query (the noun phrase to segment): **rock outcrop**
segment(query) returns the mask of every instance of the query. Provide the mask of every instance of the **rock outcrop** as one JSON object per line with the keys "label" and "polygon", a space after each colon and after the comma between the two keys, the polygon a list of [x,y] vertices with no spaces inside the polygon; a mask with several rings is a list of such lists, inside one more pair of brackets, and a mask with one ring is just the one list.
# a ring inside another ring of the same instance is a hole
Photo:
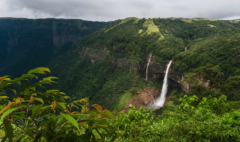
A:
{"label": "rock outcrop", "polygon": [[[155,100],[158,98],[161,92],[161,88],[156,88],[158,89],[154,88],[148,89],[148,87],[147,87],[142,90],[138,92],[137,93],[139,94],[133,97],[129,98],[128,102],[130,103],[128,105],[127,103],[124,107],[125,109],[120,112],[126,113],[126,111],[127,113],[129,108],[130,110],[132,106],[135,106],[136,108],[137,109],[141,107],[142,106],[146,106],[154,104],[154,101]],[[153,97],[153,98],[151,97],[152,95]],[[154,100],[152,99],[154,98]]]}

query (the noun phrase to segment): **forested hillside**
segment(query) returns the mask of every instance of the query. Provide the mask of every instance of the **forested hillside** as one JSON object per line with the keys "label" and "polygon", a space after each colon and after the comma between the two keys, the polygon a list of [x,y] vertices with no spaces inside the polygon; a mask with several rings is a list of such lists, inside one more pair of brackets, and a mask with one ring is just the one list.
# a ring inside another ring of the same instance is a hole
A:
{"label": "forested hillside", "polygon": [[146,55],[150,52],[154,52],[152,53],[159,58],[158,62],[163,63],[173,58],[173,56],[183,51],[184,51],[185,47],[191,48],[192,43],[198,40],[218,34],[222,34],[236,29],[240,24],[239,22],[221,21],[216,21],[204,19],[163,19],[158,18],[150,19],[145,19],[127,18],[127,19],[116,21],[112,23],[107,27],[103,28],[96,34],[88,36],[81,42],[80,47],[85,47],[96,48],[105,47],[112,52],[109,53],[115,56],[131,58],[132,59],[142,61],[146,59]]}

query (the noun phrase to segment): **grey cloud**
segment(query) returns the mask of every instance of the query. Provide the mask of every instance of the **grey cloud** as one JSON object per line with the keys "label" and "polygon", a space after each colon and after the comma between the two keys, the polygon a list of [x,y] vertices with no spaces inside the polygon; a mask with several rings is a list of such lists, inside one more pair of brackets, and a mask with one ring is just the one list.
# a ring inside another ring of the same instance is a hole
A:
{"label": "grey cloud", "polygon": [[157,17],[165,18],[170,17],[181,17],[188,18],[201,17],[213,19],[228,19],[240,17],[240,7],[239,9],[240,1],[238,0],[174,0],[1,0],[0,5],[0,17],[14,17],[37,18],[46,18],[50,17],[59,18],[77,18],[86,20],[101,21],[108,21],[112,20],[121,19],[128,17],[148,18]]}

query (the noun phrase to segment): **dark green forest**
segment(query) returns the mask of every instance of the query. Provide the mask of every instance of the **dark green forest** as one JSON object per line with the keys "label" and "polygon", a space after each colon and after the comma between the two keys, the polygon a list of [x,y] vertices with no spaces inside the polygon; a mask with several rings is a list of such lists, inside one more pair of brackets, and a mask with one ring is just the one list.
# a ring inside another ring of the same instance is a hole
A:
{"label": "dark green forest", "polygon": [[7,18],[0,18],[0,69],[0,77],[7,74],[13,77],[17,77],[31,69],[41,66],[46,66],[55,58],[62,54],[64,54],[68,51],[76,48],[80,41],[83,36],[90,34],[94,32],[104,26],[110,24],[107,22],[98,22],[86,21],[74,19],[35,19],[36,20],[29,19]]}

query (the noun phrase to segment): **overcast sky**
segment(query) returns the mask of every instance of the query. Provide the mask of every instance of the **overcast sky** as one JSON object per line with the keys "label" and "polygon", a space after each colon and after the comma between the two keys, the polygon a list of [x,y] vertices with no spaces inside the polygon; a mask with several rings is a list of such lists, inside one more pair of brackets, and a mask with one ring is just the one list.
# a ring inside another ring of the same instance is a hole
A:
{"label": "overcast sky", "polygon": [[196,17],[214,19],[229,20],[236,19],[240,19],[240,0],[0,0],[0,17],[10,17],[33,18],[66,18],[70,19],[74,18],[79,19],[95,21],[112,21],[118,19],[123,19],[127,17],[150,18],[158,17],[162,18],[177,17],[192,18]]}

